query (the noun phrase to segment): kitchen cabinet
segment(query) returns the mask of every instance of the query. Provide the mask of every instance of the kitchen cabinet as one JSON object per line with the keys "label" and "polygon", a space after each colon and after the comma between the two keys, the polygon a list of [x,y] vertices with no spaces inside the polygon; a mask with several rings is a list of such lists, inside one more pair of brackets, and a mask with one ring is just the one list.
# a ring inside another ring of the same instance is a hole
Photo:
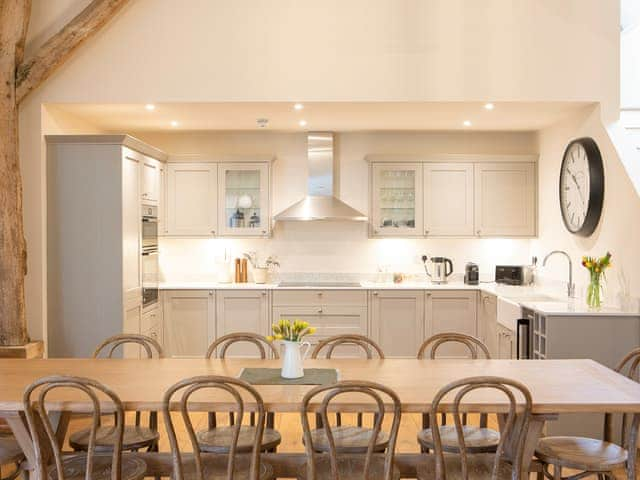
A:
{"label": "kitchen cabinet", "polygon": [[536,184],[535,163],[477,163],[475,167],[475,227],[477,236],[536,236]]}
{"label": "kitchen cabinet", "polygon": [[270,230],[269,165],[265,163],[244,163],[240,164],[228,163],[218,165],[218,205],[219,235],[228,236],[267,236]]}
{"label": "kitchen cabinet", "polygon": [[[216,338],[232,333],[243,332],[250,332],[268,336],[270,330],[269,317],[269,306],[267,290],[217,290],[216,295]],[[226,356],[259,357],[259,351],[254,344],[243,342],[231,346],[226,352]]]}
{"label": "kitchen cabinet", "polygon": [[166,356],[173,358],[203,358],[210,344],[215,339],[215,296],[213,290],[173,290],[163,292],[164,325]]}
{"label": "kitchen cabinet", "polygon": [[424,163],[423,169],[424,186],[423,190],[424,202],[424,235],[429,237],[438,236],[474,236],[474,215],[473,211],[474,199],[474,169],[472,163]]}
{"label": "kitchen cabinet", "polygon": [[217,184],[218,178],[217,163],[173,163],[167,165],[167,235],[205,236],[216,235],[217,231]]}
{"label": "kitchen cabinet", "polygon": [[381,347],[387,358],[415,358],[419,348],[425,336],[424,319],[424,290],[373,290],[370,298],[371,320],[371,336]]}
{"label": "kitchen cabinet", "polygon": [[371,166],[371,176],[372,180],[371,189],[371,230],[372,236],[423,236],[423,188],[422,165],[418,163],[376,163]]}
{"label": "kitchen cabinet", "polygon": [[505,327],[501,324],[497,324],[497,359],[516,359],[515,332]]}
{"label": "kitchen cabinet", "polygon": [[498,358],[497,335],[497,299],[495,295],[489,294],[481,291],[479,294],[480,301],[478,307],[478,329],[479,337],[487,347],[493,359]]}
{"label": "kitchen cabinet", "polygon": [[149,310],[143,311],[140,324],[140,333],[157,341],[164,350],[163,320],[162,309],[159,304]]}
{"label": "kitchen cabinet", "polygon": [[[122,329],[122,333],[139,334],[142,315],[142,306],[140,305],[133,305],[126,308],[124,313]],[[126,344],[120,347],[121,353],[118,352],[114,353],[114,356],[121,354],[123,358],[141,358],[140,346],[133,344]],[[98,344],[94,345],[97,347]]]}
{"label": "kitchen cabinet", "polygon": [[[462,333],[477,337],[477,292],[466,290],[433,290],[425,293],[426,300],[425,311],[426,338],[439,333],[450,332]],[[438,358],[469,358],[468,350],[464,345],[454,344],[447,344],[441,346],[438,350]]]}
{"label": "kitchen cabinet", "polygon": [[142,163],[142,180],[141,199],[144,204],[158,206],[161,192],[160,175],[161,162],[144,155]]}

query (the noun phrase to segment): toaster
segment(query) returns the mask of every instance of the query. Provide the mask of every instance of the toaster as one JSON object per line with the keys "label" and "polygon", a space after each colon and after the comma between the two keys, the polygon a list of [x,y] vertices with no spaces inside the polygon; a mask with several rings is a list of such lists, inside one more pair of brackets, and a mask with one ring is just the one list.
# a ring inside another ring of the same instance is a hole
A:
{"label": "toaster", "polygon": [[534,282],[533,267],[529,265],[496,265],[495,272],[495,282],[499,284],[514,285],[520,286],[525,285],[530,285]]}

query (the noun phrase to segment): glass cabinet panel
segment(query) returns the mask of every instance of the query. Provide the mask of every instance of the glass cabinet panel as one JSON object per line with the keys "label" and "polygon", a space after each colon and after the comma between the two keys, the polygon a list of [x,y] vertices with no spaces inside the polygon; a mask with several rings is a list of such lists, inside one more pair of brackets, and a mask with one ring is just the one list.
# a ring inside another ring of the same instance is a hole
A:
{"label": "glass cabinet panel", "polygon": [[268,167],[263,164],[230,164],[228,165],[220,165],[220,172],[221,186],[220,190],[221,220],[224,224],[221,229],[222,234],[245,236],[261,236],[269,233],[269,220]]}
{"label": "glass cabinet panel", "polygon": [[415,164],[377,164],[373,167],[373,202],[372,230],[374,235],[387,236],[397,235],[402,236],[421,235],[423,222],[422,199],[422,166]]}

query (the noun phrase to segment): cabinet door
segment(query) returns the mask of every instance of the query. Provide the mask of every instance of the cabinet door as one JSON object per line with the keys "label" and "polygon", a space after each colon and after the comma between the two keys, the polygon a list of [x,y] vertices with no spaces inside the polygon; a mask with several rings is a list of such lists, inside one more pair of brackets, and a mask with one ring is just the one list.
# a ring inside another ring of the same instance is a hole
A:
{"label": "cabinet door", "polygon": [[496,296],[482,292],[480,294],[479,310],[478,314],[479,322],[478,328],[479,334],[479,338],[484,342],[493,358],[497,358],[497,301]]}
{"label": "cabinet door", "polygon": [[507,328],[502,325],[498,324],[497,327],[498,336],[497,334],[498,358],[501,359],[514,359],[516,355],[515,354],[515,336],[514,332]]}
{"label": "cabinet door", "polygon": [[[248,332],[267,335],[269,327],[268,302],[267,292],[263,290],[247,290],[233,291],[217,290],[216,295],[216,338],[232,333],[241,332]],[[255,345],[244,342],[232,345],[226,352],[226,356],[259,357],[259,351]]]}
{"label": "cabinet door", "polygon": [[143,312],[140,325],[140,333],[154,339],[164,348],[163,343],[163,331],[162,308],[157,307],[150,310]]}
{"label": "cabinet door", "polygon": [[123,203],[122,207],[123,223],[123,288],[125,298],[141,296],[142,281],[141,276],[141,222],[140,199],[140,165],[143,159],[142,155],[127,148],[123,148],[122,169],[122,187]]}
{"label": "cabinet door", "polygon": [[[124,311],[123,333],[140,334],[141,316],[141,305],[137,305],[135,306],[129,307]],[[123,358],[141,358],[141,347],[134,344],[126,344],[120,347]]]}
{"label": "cabinet door", "polygon": [[380,290],[371,293],[371,319],[372,337],[381,347],[386,357],[415,358],[425,334],[424,325],[424,291],[404,291]]}
{"label": "cabinet door", "polygon": [[142,165],[143,172],[142,177],[142,185],[141,198],[144,204],[158,205],[160,193],[160,162],[154,159],[145,156]]}
{"label": "cabinet door", "polygon": [[475,222],[476,234],[482,236],[536,236],[536,188],[535,165],[531,163],[480,163],[475,165]]}
{"label": "cabinet door", "polygon": [[269,181],[269,165],[264,163],[255,164],[220,164],[218,174],[220,183],[218,197],[220,228],[220,234],[230,236],[268,236],[270,228]]}
{"label": "cabinet door", "polygon": [[174,358],[203,358],[209,345],[215,337],[215,299],[213,291],[201,290],[164,291],[164,330],[166,342],[167,356]]}
{"label": "cabinet door", "polygon": [[423,236],[423,189],[422,166],[418,164],[373,164],[371,168],[372,177],[371,202],[371,210],[372,214],[371,227],[373,236]]}
{"label": "cabinet door", "polygon": [[165,163],[160,162],[159,167],[159,184],[158,207],[158,235],[164,235],[168,232],[167,211],[167,167]]}
{"label": "cabinet door", "polygon": [[[473,291],[434,291],[426,292],[426,323],[428,336],[446,332],[454,332],[477,336],[477,293]],[[438,358],[468,358],[468,350],[464,345],[452,344],[445,344],[438,348]]]}
{"label": "cabinet door", "polygon": [[168,235],[207,235],[216,234],[217,224],[217,164],[176,163],[167,165],[167,180],[168,184],[167,197],[167,209]]}
{"label": "cabinet door", "polygon": [[428,163],[423,165],[424,187],[424,236],[474,236],[473,223],[473,164],[453,163]]}

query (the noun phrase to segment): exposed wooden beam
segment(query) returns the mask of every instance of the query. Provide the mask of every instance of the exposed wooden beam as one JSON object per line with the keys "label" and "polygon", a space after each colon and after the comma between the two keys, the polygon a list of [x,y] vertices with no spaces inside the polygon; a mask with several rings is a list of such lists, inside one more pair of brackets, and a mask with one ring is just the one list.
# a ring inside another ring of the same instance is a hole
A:
{"label": "exposed wooden beam", "polygon": [[21,102],[29,93],[35,89],[53,73],[58,67],[64,63],[81,44],[94,34],[116,14],[129,0],[93,0],[88,6],[56,34],[51,37],[39,50],[34,56],[19,66],[16,73],[16,95],[17,103]]}

